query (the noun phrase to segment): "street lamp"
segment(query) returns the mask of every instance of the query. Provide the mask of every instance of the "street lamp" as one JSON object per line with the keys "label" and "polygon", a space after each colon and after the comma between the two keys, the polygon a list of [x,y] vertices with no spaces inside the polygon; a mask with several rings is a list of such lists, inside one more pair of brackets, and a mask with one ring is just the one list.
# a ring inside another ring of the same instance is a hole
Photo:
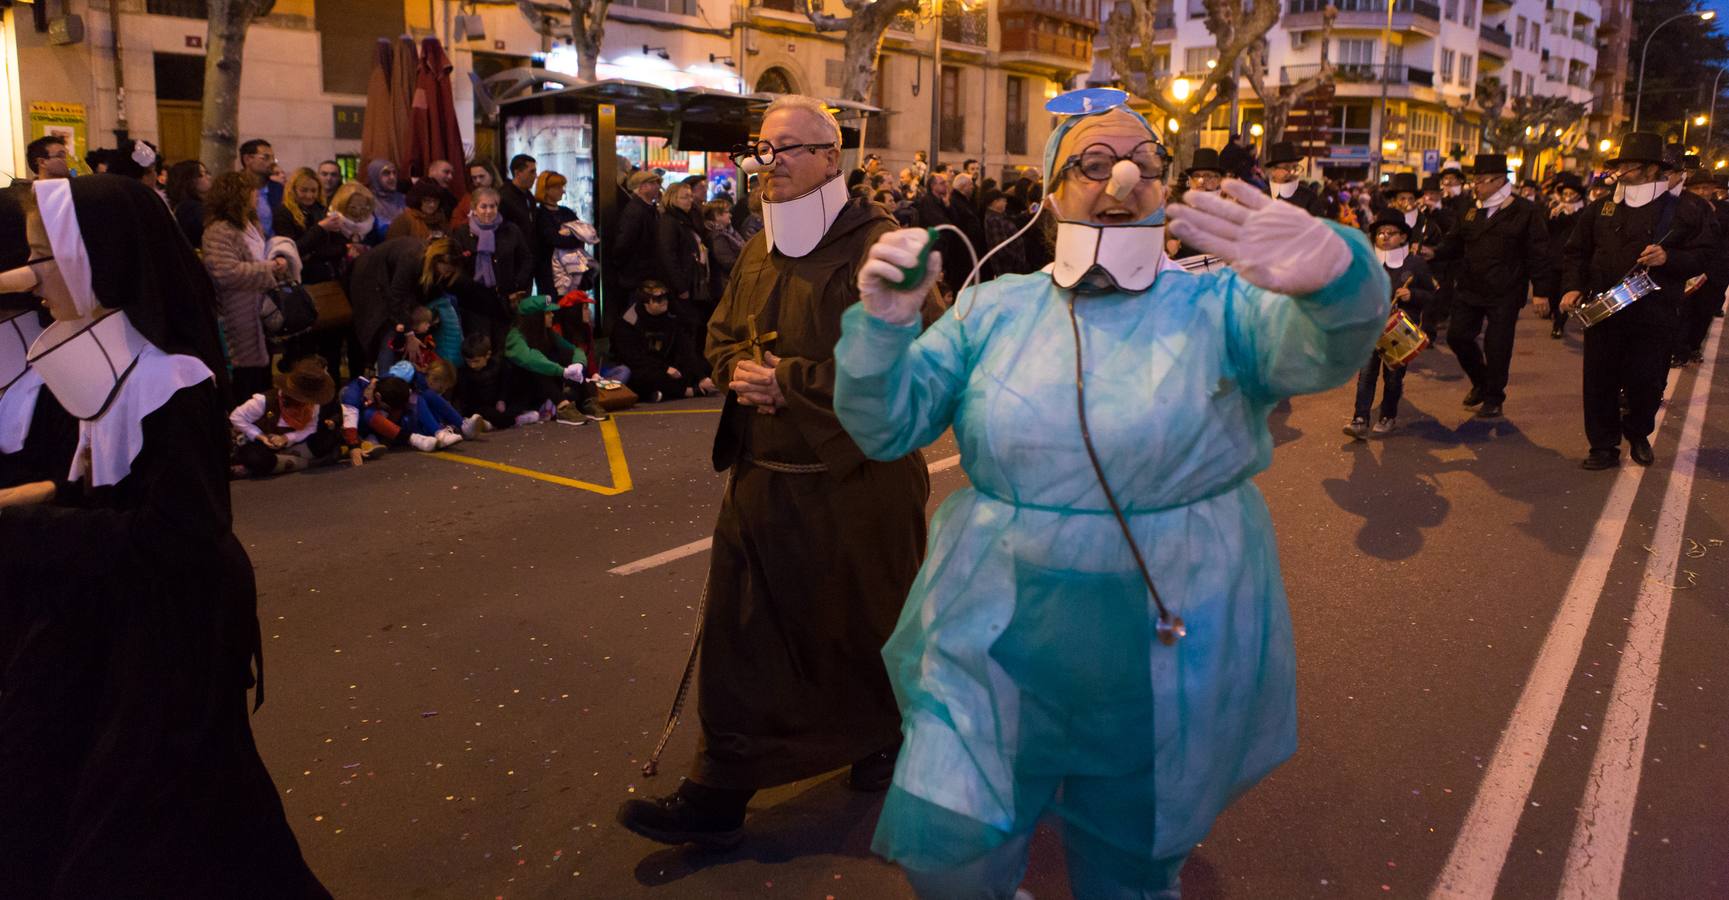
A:
{"label": "street lamp", "polygon": [[1713,83],[1711,106],[1707,125],[1708,129],[1705,144],[1707,147],[1711,146],[1711,139],[1714,128],[1715,109],[1718,87],[1724,73],[1725,69],[1720,68],[1718,73]]}
{"label": "street lamp", "polygon": [[1258,138],[1262,136],[1264,132],[1263,126],[1258,123],[1254,123],[1249,127],[1249,132],[1252,137]]}
{"label": "street lamp", "polygon": [[1700,114],[1684,119],[1682,142],[1685,146],[1690,127],[1701,126],[1705,126],[1709,120],[1705,114]]}
{"label": "street lamp", "polygon": [[1702,21],[1710,21],[1715,18],[1715,11],[1681,13],[1666,19],[1654,28],[1647,37],[1642,49],[1640,65],[1636,89],[1633,130],[1637,131],[1639,127],[1643,80],[1646,59],[1651,40],[1661,28],[1672,22],[1689,17],[1696,16]]}
{"label": "street lamp", "polygon": [[1185,77],[1178,77],[1173,82],[1171,86],[1171,94],[1178,102],[1185,101],[1190,97],[1192,90],[1191,82]]}
{"label": "street lamp", "polygon": [[1605,154],[1609,153],[1613,146],[1612,139],[1605,138],[1599,141],[1598,148],[1599,152]]}

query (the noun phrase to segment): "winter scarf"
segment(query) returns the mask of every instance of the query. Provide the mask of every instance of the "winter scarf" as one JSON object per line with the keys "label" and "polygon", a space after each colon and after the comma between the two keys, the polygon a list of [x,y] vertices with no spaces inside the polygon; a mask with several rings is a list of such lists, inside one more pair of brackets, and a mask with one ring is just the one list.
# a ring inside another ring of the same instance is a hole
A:
{"label": "winter scarf", "polygon": [[503,217],[495,218],[492,223],[486,224],[471,216],[468,223],[476,239],[474,279],[477,283],[489,287],[497,287],[497,280],[494,267],[497,231]]}

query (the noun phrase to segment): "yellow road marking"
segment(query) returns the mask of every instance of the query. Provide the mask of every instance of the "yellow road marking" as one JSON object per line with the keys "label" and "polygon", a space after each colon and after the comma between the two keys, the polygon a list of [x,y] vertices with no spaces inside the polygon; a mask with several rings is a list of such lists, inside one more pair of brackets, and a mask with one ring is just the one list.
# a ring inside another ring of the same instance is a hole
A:
{"label": "yellow road marking", "polygon": [[721,407],[711,409],[689,409],[667,410],[645,410],[616,412],[611,415],[618,416],[667,415],[698,414],[717,414],[721,412]]}
{"label": "yellow road marking", "polygon": [[616,496],[632,490],[633,485],[616,423],[609,419],[599,423],[613,484],[607,486],[464,455],[442,453],[428,454],[433,458],[485,468],[608,496]]}

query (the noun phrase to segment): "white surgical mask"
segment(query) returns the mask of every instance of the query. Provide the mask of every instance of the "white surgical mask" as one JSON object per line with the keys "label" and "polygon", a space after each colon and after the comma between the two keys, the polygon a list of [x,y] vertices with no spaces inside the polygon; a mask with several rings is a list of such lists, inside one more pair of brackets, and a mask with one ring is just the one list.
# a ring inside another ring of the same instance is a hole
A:
{"label": "white surgical mask", "polygon": [[1054,252],[1053,281],[1063,289],[1073,289],[1091,274],[1103,274],[1121,291],[1138,292],[1151,287],[1163,265],[1164,255],[1165,214],[1162,208],[1138,222],[1122,225],[1102,226],[1089,223],[1059,220]]}
{"label": "white surgical mask", "polygon": [[1661,181],[1654,181],[1646,184],[1638,185],[1618,184],[1616,192],[1622,196],[1620,201],[1633,208],[1640,208],[1652,202],[1667,189],[1666,183]]}
{"label": "white surgical mask", "polygon": [[799,258],[811,253],[826,234],[848,201],[849,195],[842,177],[838,173],[821,185],[795,198],[777,202],[763,199],[762,214],[766,239],[774,249],[788,257]]}

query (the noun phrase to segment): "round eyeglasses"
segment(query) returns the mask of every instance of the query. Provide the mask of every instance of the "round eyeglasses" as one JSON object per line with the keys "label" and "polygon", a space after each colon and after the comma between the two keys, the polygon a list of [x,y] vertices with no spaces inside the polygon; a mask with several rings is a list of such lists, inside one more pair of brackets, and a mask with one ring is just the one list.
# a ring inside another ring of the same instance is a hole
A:
{"label": "round eyeglasses", "polygon": [[1064,165],[1064,170],[1074,169],[1090,180],[1103,182],[1111,178],[1113,168],[1120,160],[1129,160],[1138,167],[1141,180],[1159,180],[1165,178],[1166,162],[1163,145],[1157,141],[1147,140],[1137,145],[1126,155],[1119,156],[1113,148],[1103,143],[1096,143],[1088,146],[1079,153],[1068,158]]}

